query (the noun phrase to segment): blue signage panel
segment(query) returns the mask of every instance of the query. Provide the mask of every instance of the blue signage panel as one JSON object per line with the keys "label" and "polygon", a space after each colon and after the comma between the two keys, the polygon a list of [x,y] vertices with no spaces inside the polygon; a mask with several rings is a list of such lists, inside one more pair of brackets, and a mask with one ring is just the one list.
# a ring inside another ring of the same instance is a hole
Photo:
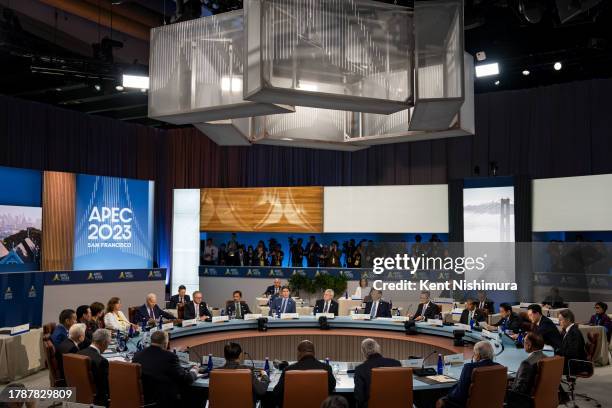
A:
{"label": "blue signage panel", "polygon": [[166,280],[166,268],[150,269],[122,269],[110,270],[106,269],[102,270],[72,271],[59,271],[45,272],[44,284],[47,286],[75,284],[107,283],[116,282],[148,281]]}
{"label": "blue signage panel", "polygon": [[42,315],[44,272],[30,272],[28,273],[4,273],[0,274],[0,327],[11,327],[27,323],[36,326],[41,326]]}

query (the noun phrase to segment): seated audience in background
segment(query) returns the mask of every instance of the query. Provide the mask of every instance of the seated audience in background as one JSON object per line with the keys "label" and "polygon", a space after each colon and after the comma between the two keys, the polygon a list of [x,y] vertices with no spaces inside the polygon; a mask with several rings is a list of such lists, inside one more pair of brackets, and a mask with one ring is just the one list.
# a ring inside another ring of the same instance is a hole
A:
{"label": "seated audience in background", "polygon": [[264,370],[255,370],[254,367],[245,365],[241,363],[242,349],[238,343],[231,342],[224,345],[224,357],[226,362],[222,369],[249,369],[252,373],[252,382],[253,398],[254,402],[263,398],[266,394],[270,380]]}
{"label": "seated audience in background", "polygon": [[94,331],[98,328],[92,320],[90,306],[86,305],[82,305],[77,307],[76,314],[77,318],[77,322],[84,324],[86,329],[85,334],[85,339],[80,344],[80,349],[88,347],[91,343],[91,339]]}
{"label": "seated audience in background", "polygon": [[477,326],[482,322],[486,321],[486,317],[482,309],[478,309],[479,302],[469,299],[466,302],[466,308],[462,312],[460,319],[460,323],[464,324],[469,325],[473,318],[475,326]]}
{"label": "seated audience in background", "polygon": [[349,408],[349,404],[347,400],[343,396],[337,395],[331,395],[326,398],[322,403],[320,407],[321,408]]}
{"label": "seated audience in background", "polygon": [[63,354],[73,353],[77,353],[85,338],[86,325],[82,323],[75,323],[70,328],[68,337],[61,342],[55,349],[55,354],[57,365],[62,381],[64,381],[63,358]]}
{"label": "seated audience in background", "polygon": [[603,302],[597,302],[594,308],[596,313],[590,317],[589,325],[599,326],[603,326],[605,329],[607,337],[607,341],[610,342],[612,334],[612,319],[607,315],[608,305]]}
{"label": "seated audience in background", "polygon": [[59,324],[57,324],[50,338],[54,346],[57,347],[68,337],[68,331],[72,325],[76,323],[76,314],[74,310],[70,309],[65,309],[60,312],[59,319]]}
{"label": "seated audience in background", "polygon": [[273,285],[267,287],[266,292],[265,290],[264,295],[273,297],[280,296],[281,289],[282,289],[281,285],[281,281],[279,278],[275,278],[273,282]]}
{"label": "seated audience in background", "polygon": [[105,307],[103,303],[99,302],[94,302],[90,305],[91,317],[91,325],[95,327],[94,331],[98,328],[104,328],[104,321]]}
{"label": "seated audience in background", "polygon": [[169,309],[177,309],[178,305],[181,304],[185,305],[186,304],[190,302],[190,297],[186,293],[186,288],[184,285],[180,285],[178,289],[178,294],[171,296],[169,303]]}
{"label": "seated audience in background", "polygon": [[542,303],[542,305],[547,305],[554,309],[567,307],[567,306],[563,299],[560,295],[560,290],[556,287],[552,287],[549,294],[546,297]]}
{"label": "seated audience in background", "polygon": [[291,266],[296,267],[303,267],[304,250],[303,245],[303,239],[298,237],[297,242],[292,244],[290,248],[291,262]]}
{"label": "seated audience in background", "polygon": [[218,262],[218,249],[213,243],[212,238],[207,238],[202,257],[202,265],[216,265]]}
{"label": "seated audience in background", "polygon": [[170,313],[163,310],[157,305],[157,298],[155,293],[149,293],[146,297],[145,303],[136,310],[135,321],[139,323],[145,321],[146,321],[150,324],[153,324],[161,318],[169,320],[173,320],[177,318]]}
{"label": "seated audience in background", "polygon": [[122,304],[118,297],[112,297],[108,302],[106,310],[106,314],[104,316],[104,324],[106,329],[112,330],[116,330],[125,331],[129,330],[130,325],[133,325],[135,327],[125,316],[121,310]]}
{"label": "seated audience in background", "polygon": [[111,341],[111,332],[106,329],[97,329],[92,336],[92,342],[90,346],[84,349],[80,350],[77,354],[86,356],[90,358],[92,374],[96,388],[96,392],[94,400],[95,405],[108,406],[109,390],[108,379],[109,367],[109,363],[107,359],[101,355],[108,347]]}
{"label": "seated audience in background", "polygon": [[579,360],[585,360],[587,359],[585,344],[583,336],[575,322],[575,317],[572,311],[568,309],[559,312],[558,318],[559,320],[559,324],[562,330],[562,341],[560,347],[556,350],[555,354],[565,357],[564,374],[568,374],[569,365],[569,361],[574,359]]}
{"label": "seated audience in background", "polygon": [[401,363],[397,360],[383,357],[380,345],[374,340],[370,338],[365,338],[361,344],[361,350],[365,360],[363,363],[355,367],[354,382],[354,394],[357,408],[367,408],[369,398],[369,394],[371,382],[371,372],[373,368],[384,367],[400,367]]}
{"label": "seated audience in background", "polygon": [[183,319],[191,319],[208,320],[212,319],[212,315],[203,299],[203,294],[199,291],[194,291],[193,294],[193,301],[187,304],[184,309],[183,314]]}
{"label": "seated audience in background", "polygon": [[533,333],[528,333],[524,340],[524,350],[529,353],[527,358],[521,362],[514,379],[509,385],[510,392],[508,396],[508,402],[510,407],[515,406],[512,402],[516,400],[517,408],[524,405],[526,399],[518,398],[515,399],[511,397],[511,393],[517,393],[530,397],[534,390],[538,366],[539,361],[547,356],[542,352],[544,345],[544,340],[539,334]]}
{"label": "seated audience in background", "polygon": [[531,304],[528,308],[527,314],[532,324],[532,331],[539,334],[543,337],[545,344],[550,345],[555,350],[561,346],[561,341],[562,341],[560,333],[555,324],[547,317],[542,315],[542,309],[540,305],[536,304]]}
{"label": "seated audience in background", "polygon": [[439,314],[440,308],[435,303],[431,302],[430,297],[430,291],[422,291],[420,294],[420,302],[416,312],[412,318],[417,321],[422,321],[428,319],[434,319]]}
{"label": "seated audience in background", "polygon": [[501,327],[505,330],[509,330],[514,333],[518,333],[522,328],[523,320],[518,314],[512,311],[512,306],[508,303],[501,303],[500,306],[500,315],[501,317],[499,321],[491,325],[487,325],[491,330],[491,327]]}
{"label": "seated audience in background", "polygon": [[269,315],[272,316],[276,314],[287,313],[296,313],[296,304],[294,300],[290,298],[289,294],[290,294],[289,288],[286,286],[282,287],[282,288],[280,297],[276,297],[271,300],[269,308]]}
{"label": "seated audience in background", "polygon": [[359,299],[365,299],[366,296],[369,296],[371,289],[368,285],[368,281],[367,278],[363,277],[359,280],[359,283],[353,294],[353,297]]}
{"label": "seated audience in background", "polygon": [[495,365],[499,365],[493,361],[494,352],[493,347],[489,341],[479,341],[474,345],[473,352],[473,362],[464,365],[458,382],[451,388],[447,396],[438,400],[436,406],[438,408],[458,405],[464,407],[469,396],[469,391],[471,384],[472,371],[476,368]]}
{"label": "seated audience in background", "polygon": [[482,310],[486,310],[487,311],[489,315],[494,314],[494,302],[487,298],[486,292],[484,291],[478,291],[477,294],[478,303],[477,308]]}
{"label": "seated audience in background", "polygon": [[338,246],[338,242],[334,240],[331,244],[325,260],[325,267],[341,267],[340,260],[342,253]]}
{"label": "seated audience in background", "polygon": [[331,289],[327,289],[324,293],[323,299],[317,300],[314,309],[314,313],[332,313],[337,317],[339,308],[338,302],[334,300],[334,291]]}
{"label": "seated audience in background", "polygon": [[169,407],[181,401],[181,396],[185,391],[185,387],[193,383],[197,376],[197,369],[193,368],[188,370],[182,367],[176,354],[167,350],[169,341],[167,332],[159,330],[151,334],[151,345],[143,350],[136,353],[131,362],[140,364],[145,404],[157,403],[158,407]]}
{"label": "seated audience in background", "polygon": [[227,314],[237,319],[244,319],[245,314],[251,314],[251,310],[246,302],[242,300],[242,292],[239,290],[235,290],[232,295],[233,301],[227,305]]}
{"label": "seated audience in background", "polygon": [[332,366],[319,361],[315,356],[315,348],[313,343],[308,340],[303,340],[298,344],[297,351],[297,362],[288,366],[281,374],[278,382],[273,391],[275,401],[279,407],[282,407],[284,394],[284,380],[286,371],[299,370],[323,370],[327,371],[328,381],[328,391],[330,395],[334,390],[336,385],[336,381],[333,375]]}
{"label": "seated audience in background", "polygon": [[387,302],[382,299],[382,291],[374,289],[370,293],[371,301],[367,302],[364,313],[369,314],[371,318],[384,317],[391,317],[391,305]]}

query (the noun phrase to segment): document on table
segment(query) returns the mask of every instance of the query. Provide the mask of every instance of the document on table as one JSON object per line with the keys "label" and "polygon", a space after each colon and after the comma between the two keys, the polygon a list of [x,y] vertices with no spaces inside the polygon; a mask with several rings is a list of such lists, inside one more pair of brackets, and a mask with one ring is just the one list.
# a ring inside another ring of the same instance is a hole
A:
{"label": "document on table", "polygon": [[458,380],[455,379],[444,375],[435,375],[433,376],[429,376],[425,377],[427,378],[434,381],[442,383],[450,382],[454,382]]}

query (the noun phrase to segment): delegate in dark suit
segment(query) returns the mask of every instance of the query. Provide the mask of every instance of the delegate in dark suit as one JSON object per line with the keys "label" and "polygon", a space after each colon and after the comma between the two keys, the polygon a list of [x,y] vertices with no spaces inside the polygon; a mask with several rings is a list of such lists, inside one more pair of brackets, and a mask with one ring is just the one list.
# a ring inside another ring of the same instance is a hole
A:
{"label": "delegate in dark suit", "polygon": [[197,316],[195,311],[196,305],[193,301],[185,305],[183,319],[190,319],[199,318],[206,315],[209,320],[212,319],[212,315],[207,306],[205,302],[198,303],[198,311]]}
{"label": "delegate in dark suit", "polygon": [[494,302],[487,299],[483,300],[485,301],[478,301],[478,308],[480,309],[487,310],[489,314],[494,314]]}
{"label": "delegate in dark suit", "polygon": [[182,387],[190,385],[196,378],[195,374],[181,367],[177,356],[173,353],[155,345],[151,345],[143,350],[136,353],[133,358],[132,362],[141,364],[142,379],[145,401],[147,404],[156,402],[161,407],[170,407],[178,401]]}
{"label": "delegate in dark suit", "polygon": [[63,358],[63,354],[76,353],[79,351],[79,347],[69,338],[65,338],[55,349],[55,355],[58,369],[61,376],[62,381],[64,381]]}
{"label": "delegate in dark suit", "polygon": [[[178,294],[176,295],[171,296],[169,303],[169,309],[176,309],[178,304],[182,302],[180,302],[180,297]],[[186,304],[190,302],[190,298],[188,294],[183,296],[183,301],[182,303]]]}
{"label": "delegate in dark suit", "polygon": [[336,387],[336,381],[333,375],[331,365],[328,365],[319,361],[313,355],[307,355],[298,362],[288,366],[282,373],[277,384],[274,388],[274,397],[279,407],[282,407],[284,392],[284,379],[286,371],[297,370],[323,370],[327,371],[328,377],[328,391],[330,395]]}
{"label": "delegate in dark suit", "polygon": [[[460,319],[460,323],[468,325],[470,324],[469,317],[470,312],[468,309],[464,309],[462,312]],[[477,309],[474,312],[473,318],[475,322],[482,322],[486,320],[484,313],[481,310]]]}
{"label": "delegate in dark suit", "polygon": [[152,308],[152,313],[146,303],[138,308],[135,314],[135,323],[140,323],[144,320],[148,321],[149,319],[153,318],[157,321],[161,315],[164,319],[173,320],[177,318],[175,316],[161,309],[157,304]]}
{"label": "delegate in dark suit", "polygon": [[565,357],[564,374],[567,374],[569,367],[569,361],[574,359],[579,360],[586,360],[586,355],[584,338],[577,325],[574,323],[564,335],[560,346],[556,352],[559,355]]}
{"label": "delegate in dark suit", "polygon": [[[381,300],[380,299],[376,310],[376,316],[374,317],[391,317],[391,306],[388,302]],[[364,313],[367,314],[371,314],[374,301],[370,301],[366,303],[366,305]]]}
{"label": "delegate in dark suit", "polygon": [[244,319],[245,314],[251,314],[251,311],[247,303],[243,301],[239,301],[239,309],[240,313],[239,316],[236,312],[238,308],[236,306],[236,302],[232,302],[227,305],[227,311],[228,315],[232,315],[237,317],[238,318]]}
{"label": "delegate in dark suit", "polygon": [[415,319],[420,316],[422,316],[428,319],[434,319],[439,312],[439,306],[432,302],[429,302],[425,310],[423,310],[424,304],[420,303],[417,308],[417,310],[414,316],[413,315],[413,319]]}
{"label": "delegate in dark suit", "polygon": [[[329,303],[330,301],[328,308],[327,313],[332,313],[336,316],[338,316],[338,304],[339,303],[334,300],[330,300]],[[317,299],[315,306],[314,313],[324,313],[325,307],[325,300],[323,299],[319,299],[318,301]]]}
{"label": "delegate in dark suit", "polygon": [[271,296],[275,297],[280,295],[281,289],[281,287],[276,287],[273,285],[270,286],[269,285],[264,293],[266,296]]}
{"label": "delegate in dark suit", "polygon": [[293,299],[289,298],[276,297],[270,302],[269,315],[272,316],[272,312],[277,313],[277,312],[284,313],[296,313],[296,304]]}
{"label": "delegate in dark suit", "polygon": [[109,388],[108,382],[109,364],[107,359],[103,357],[97,349],[92,346],[89,347],[77,352],[77,354],[89,357],[91,361],[91,368],[93,377],[96,387],[96,395],[93,402],[97,405],[108,406]]}
{"label": "delegate in dark suit", "polygon": [[488,358],[480,361],[465,364],[462,370],[459,380],[450,390],[447,397],[451,402],[461,406],[464,406],[468,398],[471,382],[472,372],[475,368],[495,365],[499,365]]}
{"label": "delegate in dark suit", "polygon": [[547,356],[540,350],[537,350],[530,354],[527,359],[522,361],[518,369],[514,380],[510,388],[514,392],[526,395],[531,395],[532,392],[535,385],[535,381],[537,373],[537,365],[540,360]]}
{"label": "delegate in dark suit", "polygon": [[511,314],[506,318],[501,319],[496,323],[492,325],[496,327],[505,326],[505,330],[510,330],[515,333],[517,333],[522,329],[523,319],[517,313],[511,312]]}
{"label": "delegate in dark suit", "polygon": [[367,408],[368,404],[371,381],[371,369],[379,367],[400,367],[401,363],[397,360],[383,357],[381,354],[374,354],[361,364],[355,367],[354,380],[354,394],[356,402],[358,408]]}
{"label": "delegate in dark suit", "polygon": [[555,350],[559,349],[561,345],[562,340],[561,335],[555,324],[546,316],[542,316],[539,324],[534,326],[533,331],[539,334],[543,337],[545,344],[549,345]]}

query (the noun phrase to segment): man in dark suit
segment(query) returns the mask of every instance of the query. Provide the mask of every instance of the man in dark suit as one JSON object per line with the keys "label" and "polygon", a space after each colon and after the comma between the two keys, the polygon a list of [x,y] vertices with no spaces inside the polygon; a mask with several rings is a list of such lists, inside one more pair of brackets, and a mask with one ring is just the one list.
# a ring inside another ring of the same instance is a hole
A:
{"label": "man in dark suit", "polygon": [[145,403],[147,404],[154,403],[161,407],[171,407],[175,404],[181,401],[181,395],[185,393],[185,387],[191,385],[197,377],[197,370],[194,368],[187,370],[180,365],[177,355],[167,350],[168,344],[168,336],[166,332],[159,330],[151,334],[151,345],[143,350],[136,353],[131,362],[140,364]]}
{"label": "man in dark suit", "polygon": [[224,346],[224,357],[226,362],[222,369],[249,369],[252,373],[252,386],[254,399],[253,400],[254,402],[263,398],[266,394],[270,380],[267,374],[264,370],[255,370],[253,366],[249,366],[241,364],[242,348],[238,343],[230,342]]}
{"label": "man in dark suit", "polygon": [[330,289],[325,290],[323,299],[317,300],[314,309],[314,313],[333,313],[336,317],[338,314],[338,303],[333,299],[334,295],[334,290]]}
{"label": "man in dark suit", "polygon": [[543,337],[545,344],[550,345],[556,351],[561,345],[562,339],[559,331],[554,323],[549,318],[542,315],[542,307],[538,304],[531,304],[528,308],[528,315],[529,319],[532,323],[532,331],[538,333]]}
{"label": "man in dark suit", "polygon": [[273,298],[270,303],[269,311],[269,315],[272,316],[277,314],[288,313],[296,313],[296,304],[294,300],[289,297],[290,292],[288,287],[284,286],[281,291],[280,297]]}
{"label": "man in dark suit", "polygon": [[436,407],[439,408],[447,406],[464,406],[467,401],[471,384],[472,371],[476,368],[495,365],[499,365],[493,361],[494,352],[493,347],[489,341],[479,341],[474,346],[473,353],[473,362],[464,364],[459,380],[450,390],[447,396],[442,398],[437,401]]}
{"label": "man in dark suit", "polygon": [[469,325],[472,319],[474,320],[476,326],[478,326],[480,322],[484,322],[486,320],[485,315],[478,307],[479,302],[471,300],[466,301],[466,308],[462,312],[460,319],[460,323],[464,324]]}
{"label": "man in dark suit", "polygon": [[478,303],[477,308],[482,310],[486,310],[487,311],[489,315],[494,314],[494,302],[487,298],[486,292],[484,291],[478,291],[477,293]]}
{"label": "man in dark suit", "polygon": [[430,291],[422,291],[420,294],[420,302],[416,312],[412,318],[417,321],[422,321],[428,319],[434,319],[440,312],[440,308],[435,303],[431,302],[430,297]]}
{"label": "man in dark suit", "polygon": [[208,308],[206,303],[202,300],[204,295],[199,291],[195,291],[193,294],[193,301],[187,304],[184,309],[183,319],[189,319],[210,320],[212,319],[212,315]]}
{"label": "man in dark suit", "polygon": [[65,309],[60,313],[59,317],[59,321],[50,337],[52,342],[55,347],[59,346],[68,336],[68,331],[72,325],[76,323],[76,314],[74,310],[70,309]]}
{"label": "man in dark suit", "polygon": [[382,300],[382,291],[374,289],[370,293],[371,301],[367,302],[364,313],[369,314],[372,319],[379,317],[391,317],[391,305],[387,302]]}
{"label": "man in dark suit", "polygon": [[64,339],[55,349],[55,354],[57,365],[62,381],[64,381],[63,358],[63,354],[76,353],[79,351],[80,345],[85,339],[86,325],[81,323],[76,323],[70,327],[68,338]]}
{"label": "man in dark suit", "polygon": [[184,305],[190,302],[190,297],[186,293],[186,288],[183,284],[178,287],[178,294],[171,296],[169,303],[169,309],[177,309],[178,304],[182,304]]}
{"label": "man in dark suit", "polygon": [[149,324],[155,324],[159,319],[161,317],[168,320],[173,320],[177,318],[175,316],[163,310],[157,305],[157,301],[156,294],[150,292],[146,297],[145,303],[137,309],[135,316],[136,321],[131,323],[136,323],[138,324],[145,320],[149,322]]}
{"label": "man in dark suit", "polygon": [[280,296],[280,293],[282,289],[281,285],[281,281],[279,278],[275,278],[273,282],[273,285],[267,287],[266,291],[263,294],[272,298]]}
{"label": "man in dark suit", "polygon": [[510,401],[516,400],[516,407],[525,406],[525,401],[519,403],[520,397],[515,398],[509,397],[515,393],[524,396],[531,396],[534,388],[537,374],[538,362],[547,356],[542,351],[544,344],[544,340],[539,334],[533,333],[528,333],[524,340],[524,348],[528,355],[526,359],[522,361],[516,373],[515,378],[509,387],[508,401],[511,406],[515,406]]}
{"label": "man in dark suit", "polygon": [[273,391],[275,400],[279,407],[282,407],[284,394],[284,380],[286,371],[299,370],[323,370],[327,371],[328,381],[328,393],[331,394],[334,390],[336,385],[336,381],[333,375],[331,366],[316,360],[314,344],[308,340],[302,340],[297,347],[297,362],[289,366],[282,372],[278,382]]}
{"label": "man in dark suit", "polygon": [[89,305],[82,305],[76,308],[76,312],[77,322],[85,325],[85,339],[79,344],[79,348],[82,349],[88,347],[91,343],[92,336],[94,331],[98,328],[96,323],[92,319],[91,309]]}
{"label": "man in dark suit", "polygon": [[371,372],[373,368],[384,367],[400,367],[401,363],[397,360],[383,357],[381,351],[380,345],[374,340],[370,338],[367,338],[361,342],[361,350],[366,360],[355,368],[354,381],[354,392],[357,408],[367,408],[369,397],[369,393],[371,381]]}
{"label": "man in dark suit", "polygon": [[565,357],[564,375],[568,373],[570,360],[586,360],[587,356],[586,355],[585,342],[583,336],[575,322],[575,317],[572,311],[568,309],[559,312],[559,323],[562,330],[562,341],[560,347],[556,350],[556,354]]}
{"label": "man in dark suit", "polygon": [[232,295],[234,301],[227,305],[227,311],[228,315],[233,316],[237,319],[244,319],[244,315],[252,313],[247,303],[242,300],[242,292],[239,290],[235,290]]}
{"label": "man in dark suit", "polygon": [[90,358],[92,374],[96,387],[96,394],[93,402],[97,405],[108,406],[109,390],[108,380],[109,366],[108,360],[101,355],[108,347],[111,341],[111,332],[106,329],[97,329],[92,336],[92,342],[90,346],[77,352],[77,354],[86,356]]}
{"label": "man in dark suit", "polygon": [[485,325],[489,330],[493,330],[501,326],[505,330],[509,330],[514,333],[518,333],[522,328],[523,323],[523,319],[516,313],[512,312],[512,306],[508,303],[501,303],[500,306],[500,311],[501,319],[493,325]]}
{"label": "man in dark suit", "polygon": [[319,254],[321,249],[320,245],[316,241],[315,236],[310,236],[309,241],[306,245],[304,252],[305,257],[306,255],[307,263],[307,267],[314,267],[318,266]]}

